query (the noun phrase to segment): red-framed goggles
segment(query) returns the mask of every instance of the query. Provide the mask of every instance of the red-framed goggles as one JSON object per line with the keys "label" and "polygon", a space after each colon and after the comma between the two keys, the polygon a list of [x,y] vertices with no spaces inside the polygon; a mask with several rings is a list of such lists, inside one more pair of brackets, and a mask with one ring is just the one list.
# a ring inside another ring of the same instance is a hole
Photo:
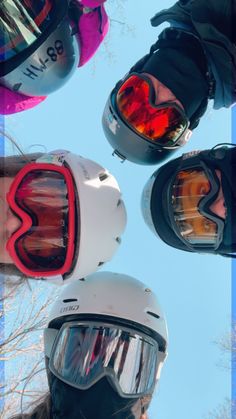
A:
{"label": "red-framed goggles", "polygon": [[7,195],[7,201],[11,209],[21,221],[21,227],[8,239],[6,247],[17,268],[25,274],[33,277],[61,275],[70,270],[73,262],[75,243],[75,227],[76,205],[73,179],[71,173],[66,167],[45,163],[29,163],[20,170],[14,179]]}
{"label": "red-framed goggles", "polygon": [[116,94],[116,105],[120,116],[130,128],[146,139],[166,147],[172,147],[176,146],[187,129],[189,125],[188,119],[184,112],[178,104],[168,102],[157,105],[155,105],[155,91],[151,80],[143,75],[137,74],[130,74],[128,77],[119,88]]}
{"label": "red-framed goggles", "polygon": [[49,368],[53,374],[63,381],[76,388],[83,390],[88,389],[106,375],[121,397],[135,398],[152,393],[156,382],[159,365],[163,360],[163,353],[159,351],[158,343],[152,338],[140,332],[118,325],[106,324],[97,322],[75,321],[64,323],[57,336],[50,355]]}

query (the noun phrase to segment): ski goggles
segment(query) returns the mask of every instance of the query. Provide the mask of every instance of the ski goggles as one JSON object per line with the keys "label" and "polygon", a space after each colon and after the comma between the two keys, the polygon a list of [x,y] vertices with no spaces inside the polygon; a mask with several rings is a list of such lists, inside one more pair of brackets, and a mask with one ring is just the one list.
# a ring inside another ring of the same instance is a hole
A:
{"label": "ski goggles", "polygon": [[160,362],[163,362],[163,356],[159,349],[158,344],[155,340],[148,336],[133,330],[110,324],[73,321],[69,323],[64,323],[57,336],[50,355],[49,368],[53,374],[66,383],[76,388],[84,390],[89,388],[106,375],[121,397],[135,398],[152,393],[156,382],[159,363],[158,362],[158,353],[160,357]]}
{"label": "ski goggles", "polygon": [[66,167],[43,163],[29,163],[18,173],[14,179],[7,196],[7,200],[10,208],[21,221],[21,226],[8,240],[6,247],[17,268],[25,274],[29,276],[45,276],[61,275],[70,270],[73,262],[75,242],[75,222],[76,208],[74,187],[72,175]]}
{"label": "ski goggles", "polygon": [[33,44],[52,23],[55,19],[55,13],[57,12],[57,8],[53,0],[1,0],[0,23],[0,62],[5,61],[15,56]]}
{"label": "ski goggles", "polygon": [[203,168],[193,168],[179,171],[174,180],[170,189],[170,194],[169,199],[172,204],[172,225],[177,235],[190,247],[194,248],[200,246],[210,247],[217,249],[222,241],[224,228],[225,224],[225,220],[216,215],[210,209],[211,204],[216,200],[220,189],[219,180],[216,175],[215,171],[204,170]]}
{"label": "ski goggles", "polygon": [[189,123],[188,118],[180,107],[174,103],[164,103],[160,105],[155,105],[155,91],[151,80],[144,76],[139,74],[132,74],[123,82],[116,95],[116,105],[121,118],[133,130],[146,139],[162,146],[171,147],[176,146],[178,142],[188,127]]}

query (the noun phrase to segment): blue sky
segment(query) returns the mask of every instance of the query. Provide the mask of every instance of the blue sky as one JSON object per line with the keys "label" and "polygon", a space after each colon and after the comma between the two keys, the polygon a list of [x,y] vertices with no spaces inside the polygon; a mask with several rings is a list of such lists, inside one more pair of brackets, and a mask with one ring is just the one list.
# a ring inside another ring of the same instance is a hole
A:
{"label": "blue sky", "polygon": [[[198,419],[206,417],[207,413],[230,396],[231,386],[230,371],[218,366],[221,362],[221,354],[215,342],[229,331],[231,319],[231,259],[207,255],[190,254],[176,250],[159,241],[147,227],[142,218],[140,207],[140,200],[143,186],[157,167],[152,166],[146,167],[138,166],[128,162],[121,164],[118,158],[112,156],[112,149],[105,139],[101,126],[101,116],[108,94],[115,84],[139,58],[148,52],[151,44],[155,42],[160,30],[151,27],[149,20],[161,7],[168,7],[174,3],[168,0],[158,2],[151,0],[145,4],[134,0],[118,2],[108,0],[107,9],[112,20],[109,36],[92,62],[77,71],[65,87],[51,96],[37,108],[5,119],[6,130],[17,140],[25,152],[58,149],[67,149],[95,160],[106,167],[116,176],[122,191],[128,214],[128,224],[119,250],[113,259],[104,269],[125,273],[134,276],[148,284],[156,293],[167,317],[169,332],[169,355],[150,409],[150,419]],[[200,125],[183,151],[208,148],[218,143],[231,141],[231,110],[211,111],[211,105]]]}

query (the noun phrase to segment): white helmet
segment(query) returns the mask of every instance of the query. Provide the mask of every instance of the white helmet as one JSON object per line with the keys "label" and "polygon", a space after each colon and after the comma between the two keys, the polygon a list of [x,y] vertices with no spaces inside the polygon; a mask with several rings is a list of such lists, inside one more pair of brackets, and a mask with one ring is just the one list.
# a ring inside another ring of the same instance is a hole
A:
{"label": "white helmet", "polygon": [[53,345],[60,328],[65,322],[69,322],[73,319],[81,318],[84,320],[92,320],[107,323],[124,323],[132,329],[142,330],[144,334],[148,334],[158,342],[159,351],[157,355],[158,361],[156,380],[160,377],[161,368],[167,355],[167,344],[168,340],[166,320],[154,293],[143,283],[127,275],[108,272],[98,272],[82,280],[77,280],[65,287],[53,306],[48,321],[48,326],[44,331],[45,354],[49,359]]}
{"label": "white helmet", "polygon": [[125,229],[126,221],[126,212],[123,200],[121,198],[121,193],[117,181],[108,171],[98,164],[93,161],[84,158],[67,151],[58,150],[45,155],[36,160],[39,162],[43,162],[66,166],[72,174],[77,194],[77,212],[79,215],[79,239],[76,245],[73,268],[69,273],[64,274],[63,279],[72,280],[81,278],[94,272],[104,263],[110,260],[117,249],[121,241],[120,236]]}

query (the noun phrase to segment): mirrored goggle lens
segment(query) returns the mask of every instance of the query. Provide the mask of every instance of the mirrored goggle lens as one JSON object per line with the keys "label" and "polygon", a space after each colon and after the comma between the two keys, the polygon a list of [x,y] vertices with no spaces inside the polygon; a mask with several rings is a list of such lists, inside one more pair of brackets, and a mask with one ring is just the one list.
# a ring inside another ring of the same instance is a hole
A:
{"label": "mirrored goggle lens", "polygon": [[102,377],[106,375],[110,377],[121,395],[127,396],[132,395],[146,394],[152,390],[155,383],[158,348],[157,342],[152,339],[127,330],[122,330],[112,326],[67,325],[61,331],[51,358],[51,368],[54,373],[63,380],[72,385],[81,389],[85,389],[91,386]]}
{"label": "mirrored goggle lens", "polygon": [[158,107],[151,103],[151,95],[150,90],[151,88],[149,82],[142,78],[135,75],[132,75],[124,82],[118,91],[116,98],[117,106],[121,116],[128,125],[140,134],[150,140],[156,142],[161,145],[174,145],[179,138],[184,132],[188,125],[188,121],[177,107],[173,106]]}
{"label": "mirrored goggle lens", "polygon": [[[15,193],[10,191],[9,203],[14,212],[22,219],[22,226],[9,240],[7,247],[14,247],[14,252],[13,257],[23,265],[33,272],[49,272],[61,269],[63,267],[66,271],[72,263],[73,257],[74,238],[75,234],[74,230],[75,206],[73,188],[65,180],[63,174],[56,171],[42,170],[34,170],[26,174],[17,186],[13,183],[11,191],[16,187]],[[71,181],[73,186],[73,181],[69,178]]]}
{"label": "mirrored goggle lens", "polygon": [[218,237],[218,228],[217,223],[201,214],[199,210],[199,202],[208,195],[211,189],[211,184],[203,170],[185,170],[179,172],[175,179],[172,189],[172,204],[175,222],[183,238],[192,244],[216,244]]}
{"label": "mirrored goggle lens", "polygon": [[53,1],[49,0],[1,0],[0,21],[0,62],[10,59],[31,45],[36,39],[40,37],[42,33],[51,23],[52,19]]}

